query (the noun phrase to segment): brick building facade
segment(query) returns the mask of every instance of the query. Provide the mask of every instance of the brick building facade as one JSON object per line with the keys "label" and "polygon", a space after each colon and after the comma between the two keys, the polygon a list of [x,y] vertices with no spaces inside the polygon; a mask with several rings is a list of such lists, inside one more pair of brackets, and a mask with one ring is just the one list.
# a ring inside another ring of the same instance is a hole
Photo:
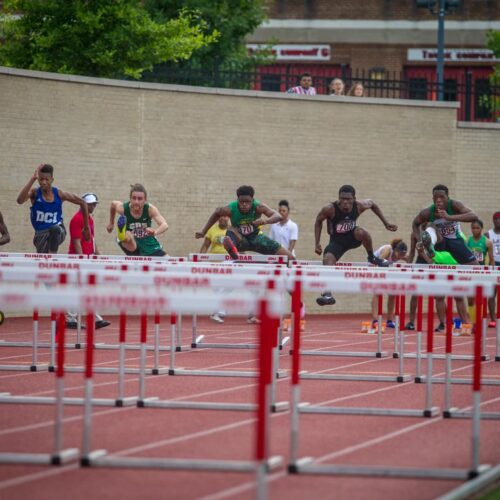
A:
{"label": "brick building facade", "polygon": [[[246,40],[253,48],[270,41],[285,49],[278,54],[275,63],[261,71],[266,74],[285,74],[290,75],[283,87],[294,81],[300,72],[309,71],[316,77],[315,82],[320,93],[327,93],[328,82],[335,76],[343,77],[348,85],[354,80],[373,81],[410,81],[411,88],[406,95],[385,95],[377,92],[373,83],[370,95],[419,99],[434,99],[436,90],[428,85],[435,81],[437,49],[437,14],[433,14],[426,8],[418,8],[416,0],[367,0],[363,2],[306,0],[272,0],[268,6],[269,19]],[[457,9],[445,15],[445,100],[458,100],[467,85],[477,87],[477,101],[491,92],[489,79],[494,64],[499,62],[486,47],[486,35],[489,30],[500,30],[500,2],[493,0],[461,0]],[[272,85],[278,77],[265,77],[262,88],[272,90],[285,90]]]}

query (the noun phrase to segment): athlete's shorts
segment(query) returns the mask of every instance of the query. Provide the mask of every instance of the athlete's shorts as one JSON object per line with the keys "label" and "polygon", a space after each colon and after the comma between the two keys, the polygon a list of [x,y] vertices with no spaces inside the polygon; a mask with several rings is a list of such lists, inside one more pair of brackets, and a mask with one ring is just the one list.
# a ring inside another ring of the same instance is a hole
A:
{"label": "athlete's shorts", "polygon": [[36,249],[37,253],[57,253],[59,246],[64,242],[66,235],[66,231],[63,224],[58,224],[41,231],[36,231],[33,239],[33,243]]}
{"label": "athlete's shorts", "polygon": [[240,239],[238,242],[238,237],[231,231],[229,231],[225,234],[230,237],[239,252],[251,251],[265,255],[275,255],[281,247],[281,244],[263,234],[258,234],[250,236],[244,236],[239,234]]}
{"label": "athlete's shorts", "polygon": [[471,251],[466,245],[465,241],[461,238],[452,239],[450,238],[443,238],[442,242],[435,245],[435,251],[448,251],[459,264],[469,264],[476,260],[474,255]]}
{"label": "athlete's shorts", "polygon": [[122,246],[122,243],[117,240],[117,242],[120,247],[124,253],[128,256],[144,256],[151,257],[156,256],[160,257],[166,255],[166,252],[162,249],[161,248],[157,250],[150,254],[141,254],[139,247],[137,246],[135,250],[132,252]]}
{"label": "athlete's shorts", "polygon": [[358,240],[354,237],[354,231],[353,231],[342,236],[335,235],[330,237],[330,242],[324,250],[324,256],[328,253],[333,254],[338,261],[341,258],[343,254],[349,250],[357,248],[361,246],[362,242]]}

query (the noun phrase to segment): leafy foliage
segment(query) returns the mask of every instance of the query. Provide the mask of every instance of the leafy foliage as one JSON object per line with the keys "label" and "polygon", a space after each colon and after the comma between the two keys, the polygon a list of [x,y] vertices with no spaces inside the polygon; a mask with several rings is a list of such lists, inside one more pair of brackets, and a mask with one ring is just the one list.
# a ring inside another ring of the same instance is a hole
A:
{"label": "leafy foliage", "polygon": [[154,20],[139,0],[5,0],[4,13],[0,19],[0,27],[4,42],[0,47],[0,64],[20,68],[112,78],[128,77],[138,79],[144,71],[161,62],[185,60],[190,58],[195,52],[214,43],[220,35],[197,16],[184,9],[177,10],[174,16],[164,18],[161,22]]}

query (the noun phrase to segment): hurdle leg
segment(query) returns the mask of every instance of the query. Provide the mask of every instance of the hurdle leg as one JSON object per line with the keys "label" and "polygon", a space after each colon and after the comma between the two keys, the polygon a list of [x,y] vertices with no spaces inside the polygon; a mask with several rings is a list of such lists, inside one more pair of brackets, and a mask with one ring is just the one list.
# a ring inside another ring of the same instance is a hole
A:
{"label": "hurdle leg", "polygon": [[383,313],[382,309],[383,303],[383,296],[379,294],[378,299],[378,323],[377,344],[377,348],[376,357],[381,359],[382,355],[382,323]]}
{"label": "hurdle leg", "polygon": [[418,295],[417,300],[417,340],[416,363],[416,371],[415,382],[418,383],[422,382],[421,368],[422,352],[422,343],[423,309],[423,297]]}
{"label": "hurdle leg", "polygon": [[292,354],[291,407],[290,412],[291,416],[290,435],[290,458],[288,470],[291,474],[297,472],[297,467],[299,440],[299,414],[300,392],[300,378],[299,374],[300,362],[300,320],[301,282],[297,280],[294,286],[294,290],[292,296],[292,307],[293,345]]}
{"label": "hurdle leg", "polygon": [[77,324],[76,341],[75,348],[80,349],[81,347],[81,330],[82,322],[81,324],[82,319],[80,310],[78,310],[77,315]]}
{"label": "hurdle leg", "polygon": [[87,315],[87,339],[85,363],[85,395],[84,408],[83,431],[82,451],[81,466],[90,466],[91,448],[92,416],[93,380],[93,371],[94,341],[95,315],[90,310]]}
{"label": "hurdle leg", "polygon": [[34,309],[33,314],[33,343],[32,360],[32,364],[29,371],[37,371],[37,367],[38,345],[39,321],[38,309]]}
{"label": "hurdle leg", "polygon": [[179,314],[178,318],[177,333],[177,337],[176,341],[175,350],[179,352],[182,351],[182,326],[183,318],[182,314]]}
{"label": "hurdle leg", "polygon": [[445,348],[446,354],[445,360],[446,364],[445,383],[444,406],[443,416],[446,418],[450,416],[450,412],[455,410],[451,408],[451,389],[452,367],[452,334],[453,312],[453,297],[447,297],[446,314],[446,344]]}
{"label": "hurdle leg", "polygon": [[145,401],[145,383],[146,361],[146,345],[147,319],[147,315],[144,311],[140,316],[141,325],[141,329],[140,362],[140,366],[139,389],[139,402]]}
{"label": "hurdle leg", "polygon": [[495,361],[500,361],[500,286],[499,284],[496,288],[496,306],[497,304],[496,313],[496,348]]}
{"label": "hurdle leg", "polygon": [[[53,463],[57,463],[58,459],[62,450],[62,427],[64,408],[64,348],[64,335],[63,328],[61,328],[61,318],[59,318],[58,331],[58,340],[59,344],[58,349],[58,360],[56,376],[56,404],[55,425],[54,430],[55,434],[54,439]],[[65,321],[63,314],[61,312],[62,319]]]}
{"label": "hurdle leg", "polygon": [[171,320],[170,318],[171,326],[171,339],[170,354],[169,375],[175,375],[175,368],[176,334],[176,322],[177,318],[175,313],[171,313]]}
{"label": "hurdle leg", "polygon": [[431,417],[436,415],[439,409],[432,406],[433,399],[432,396],[432,385],[433,363],[433,342],[434,302],[434,297],[429,296],[428,301],[428,318],[427,331],[428,335],[427,340],[427,368],[426,391],[426,399],[424,413],[424,417]]}
{"label": "hurdle leg", "polygon": [[404,372],[404,351],[405,333],[403,329],[402,331],[401,329],[399,341],[400,339],[399,356],[399,374],[397,378],[397,382],[403,382],[405,381]]}
{"label": "hurdle leg", "polygon": [[201,342],[204,336],[200,335],[201,336],[197,337],[197,314],[193,314],[192,317],[192,335],[191,348],[196,348],[198,343]]}
{"label": "hurdle leg", "polygon": [[[487,298],[484,298],[482,306],[482,347],[481,360],[485,362],[488,358],[486,349],[487,339],[488,320],[487,309]],[[476,329],[477,331],[477,326]]]}
{"label": "hurdle leg", "polygon": [[159,374],[159,355],[160,351],[159,347],[160,339],[160,317],[159,312],[155,312],[155,329],[154,352],[154,366],[151,373],[155,375]]}
{"label": "hurdle leg", "polygon": [[481,414],[480,410],[481,398],[481,360],[483,351],[481,345],[483,338],[481,330],[484,324],[481,317],[481,311],[477,309],[485,306],[483,299],[483,288],[479,285],[476,289],[476,295],[475,299],[476,307],[476,334],[474,340],[473,386],[473,405],[471,447],[472,462],[471,466],[470,477],[478,476],[480,464],[480,428]]}
{"label": "hurdle leg", "polygon": [[50,318],[51,323],[50,346],[50,358],[49,371],[51,372],[55,371],[55,350],[56,328],[56,317],[54,312],[52,310]]}
{"label": "hurdle leg", "polygon": [[395,320],[394,339],[394,343],[393,358],[397,358],[401,355],[398,352],[398,338],[401,326],[400,317],[400,298],[399,296],[395,296],[395,314],[394,318]]}
{"label": "hurdle leg", "polygon": [[124,399],[124,389],[125,367],[125,359],[126,349],[125,345],[126,333],[126,315],[123,311],[120,312],[119,327],[119,341],[120,345],[119,350],[119,361],[118,384],[118,397],[116,401],[116,406],[122,406]]}

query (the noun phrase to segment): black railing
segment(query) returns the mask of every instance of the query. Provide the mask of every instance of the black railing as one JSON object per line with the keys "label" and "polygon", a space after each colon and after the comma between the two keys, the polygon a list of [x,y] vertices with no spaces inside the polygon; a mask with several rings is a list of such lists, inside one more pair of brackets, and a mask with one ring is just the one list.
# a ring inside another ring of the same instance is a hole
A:
{"label": "black railing", "polygon": [[[412,68],[400,73],[384,72],[384,78],[376,77],[364,71],[353,71],[348,66],[332,66],[316,67],[315,72],[311,72],[317,93],[327,95],[330,82],[337,77],[342,78],[346,86],[346,91],[356,82],[361,82],[365,89],[365,95],[369,97],[421,100],[436,100],[438,93],[438,85],[435,79],[435,70],[431,68]],[[217,68],[197,70],[170,66],[158,66],[154,71],[143,74],[143,81],[198,86],[283,92],[289,88],[298,84],[300,74],[296,71],[283,71],[283,67],[263,66],[253,71],[228,71]],[[492,68],[480,68],[447,68],[443,87],[444,101],[460,101],[458,116],[459,121],[473,121],[500,122],[500,80],[492,78]]]}

